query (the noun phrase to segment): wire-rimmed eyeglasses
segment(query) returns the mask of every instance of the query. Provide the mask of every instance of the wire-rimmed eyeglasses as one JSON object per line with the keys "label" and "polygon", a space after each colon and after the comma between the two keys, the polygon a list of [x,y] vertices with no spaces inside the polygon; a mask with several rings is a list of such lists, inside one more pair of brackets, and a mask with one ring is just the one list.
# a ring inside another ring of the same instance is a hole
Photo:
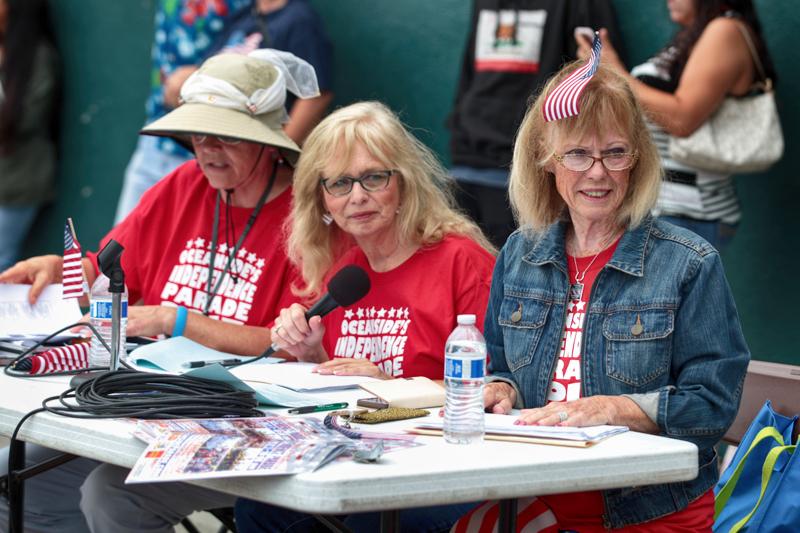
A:
{"label": "wire-rimmed eyeglasses", "polygon": [[206,142],[209,138],[213,138],[217,140],[221,143],[227,145],[236,145],[240,144],[243,140],[235,138],[223,136],[203,135],[197,135],[193,134],[191,137],[193,141],[198,144],[202,144]]}
{"label": "wire-rimmed eyeglasses", "polygon": [[608,171],[620,171],[630,169],[635,163],[638,157],[637,152],[623,153],[611,152],[598,157],[589,154],[581,153],[568,153],[561,155],[554,155],[553,158],[569,170],[577,172],[583,172],[589,170],[598,159]]}

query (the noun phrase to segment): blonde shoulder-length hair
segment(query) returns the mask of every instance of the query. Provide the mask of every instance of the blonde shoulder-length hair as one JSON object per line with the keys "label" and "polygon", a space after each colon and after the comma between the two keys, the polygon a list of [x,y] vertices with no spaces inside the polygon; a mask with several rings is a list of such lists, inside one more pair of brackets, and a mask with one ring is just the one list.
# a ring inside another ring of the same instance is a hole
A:
{"label": "blonde shoulder-length hair", "polygon": [[568,214],[564,201],[557,191],[553,173],[546,169],[554,163],[555,145],[566,138],[579,140],[591,135],[619,134],[626,137],[639,158],[630,172],[628,188],[618,213],[618,224],[635,228],[648,214],[655,204],[662,179],[662,169],[659,155],[644,121],[643,113],[627,81],[612,69],[601,64],[580,97],[580,113],[576,116],[550,122],[544,120],[543,107],[546,96],[566,77],[584,63],[577,61],[566,66],[550,79],[527,112],[519,129],[515,143],[509,185],[509,193],[511,204],[520,226],[528,230],[539,231]]}
{"label": "blonde shoulder-length hair", "polygon": [[395,114],[384,104],[375,101],[357,103],[338,109],[327,117],[314,129],[305,142],[294,174],[292,215],[288,221],[288,255],[301,271],[306,286],[294,288],[296,294],[309,298],[319,296],[324,276],[354,241],[334,223],[327,225],[322,220],[326,212],[320,178],[341,175],[348,165],[356,145],[360,144],[386,168],[395,170],[400,188],[400,208],[396,218],[397,232],[401,242],[423,246],[433,244],[452,234],[467,236],[491,252],[495,251],[477,225],[456,209],[451,190],[453,181],[431,150],[410,133]]}

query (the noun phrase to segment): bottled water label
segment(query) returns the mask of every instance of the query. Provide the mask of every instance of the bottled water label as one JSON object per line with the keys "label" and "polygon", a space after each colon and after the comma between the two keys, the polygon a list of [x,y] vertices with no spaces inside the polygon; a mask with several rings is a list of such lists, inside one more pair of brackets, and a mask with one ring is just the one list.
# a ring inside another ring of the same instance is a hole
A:
{"label": "bottled water label", "polygon": [[[90,317],[94,319],[105,320],[112,320],[112,301],[107,301],[101,300],[91,302],[90,307]],[[128,301],[121,301],[121,318],[126,318],[128,309]]]}
{"label": "bottled water label", "polygon": [[463,358],[447,356],[445,362],[445,378],[468,379],[483,379],[485,376],[485,358],[478,359],[474,358]]}

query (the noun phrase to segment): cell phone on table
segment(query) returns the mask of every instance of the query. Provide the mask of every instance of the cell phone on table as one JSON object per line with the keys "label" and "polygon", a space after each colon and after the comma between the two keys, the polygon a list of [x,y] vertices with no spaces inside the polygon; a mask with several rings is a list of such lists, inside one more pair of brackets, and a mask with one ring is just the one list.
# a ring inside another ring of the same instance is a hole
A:
{"label": "cell phone on table", "polygon": [[377,409],[381,409],[388,408],[388,402],[378,397],[371,397],[367,398],[357,399],[357,406],[365,407],[370,408]]}

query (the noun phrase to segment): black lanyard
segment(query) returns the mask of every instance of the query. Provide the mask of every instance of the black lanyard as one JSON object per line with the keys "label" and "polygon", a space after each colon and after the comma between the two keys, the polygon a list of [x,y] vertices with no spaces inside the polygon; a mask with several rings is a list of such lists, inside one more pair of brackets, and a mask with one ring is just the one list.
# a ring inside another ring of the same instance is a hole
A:
{"label": "black lanyard", "polygon": [[244,240],[254,224],[256,219],[267,199],[275,182],[280,158],[277,158],[274,163],[270,177],[267,186],[258,201],[233,249],[228,256],[228,259],[212,291],[211,289],[213,278],[218,238],[219,220],[220,216],[221,192],[217,192],[216,202],[212,230],[212,235],[207,282],[206,288],[207,298],[203,314],[208,315],[211,304],[231,266],[232,261],[236,256]]}

